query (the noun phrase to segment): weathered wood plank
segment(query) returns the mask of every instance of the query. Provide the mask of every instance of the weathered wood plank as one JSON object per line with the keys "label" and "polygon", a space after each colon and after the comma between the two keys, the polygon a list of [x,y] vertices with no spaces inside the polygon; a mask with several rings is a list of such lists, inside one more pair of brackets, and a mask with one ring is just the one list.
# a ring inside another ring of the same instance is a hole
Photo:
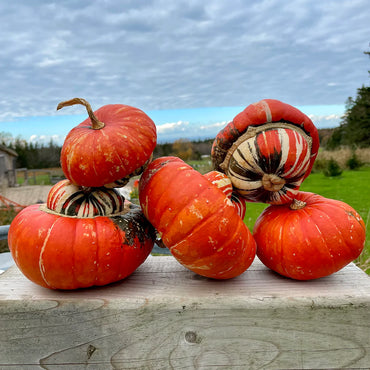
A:
{"label": "weathered wood plank", "polygon": [[150,257],[134,274],[125,280],[108,286],[68,292],[52,291],[37,286],[25,279],[16,267],[10,269],[0,277],[0,368],[95,369],[180,369],[239,368],[243,369],[352,368],[368,369],[370,362],[370,278],[352,264],[330,277],[308,282],[293,281],[279,276],[269,271],[256,259],[251,268],[240,277],[226,281],[216,281],[201,277],[185,269],[171,257]]}

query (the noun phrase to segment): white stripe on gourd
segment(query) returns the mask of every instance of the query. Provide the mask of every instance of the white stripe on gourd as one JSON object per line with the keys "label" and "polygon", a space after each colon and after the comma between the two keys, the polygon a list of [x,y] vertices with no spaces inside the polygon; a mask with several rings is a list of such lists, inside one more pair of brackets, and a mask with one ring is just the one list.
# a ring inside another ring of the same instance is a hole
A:
{"label": "white stripe on gourd", "polygon": [[63,215],[82,218],[100,216],[109,216],[123,212],[124,208],[124,198],[115,189],[99,188],[85,188],[74,185],[67,180],[63,180],[52,188],[49,193],[46,206],[50,210]]}
{"label": "white stripe on gourd", "polygon": [[[277,202],[288,193],[295,193],[294,187],[299,187],[303,179],[305,173],[310,163],[310,141],[299,132],[288,128],[280,128],[275,125],[272,129],[277,133],[280,143],[280,151],[275,159],[279,162],[274,163],[267,157],[260,155],[257,140],[262,138],[267,143],[266,132],[267,134],[269,124],[260,126],[255,135],[239,141],[232,151],[229,152],[223,164],[227,174],[230,178],[233,185],[241,195],[249,197],[255,192],[265,190],[270,192],[268,202]],[[293,162],[290,168],[284,169],[288,156],[294,154]],[[291,146],[293,139],[295,150],[293,151]],[[270,167],[269,172],[266,167]]]}

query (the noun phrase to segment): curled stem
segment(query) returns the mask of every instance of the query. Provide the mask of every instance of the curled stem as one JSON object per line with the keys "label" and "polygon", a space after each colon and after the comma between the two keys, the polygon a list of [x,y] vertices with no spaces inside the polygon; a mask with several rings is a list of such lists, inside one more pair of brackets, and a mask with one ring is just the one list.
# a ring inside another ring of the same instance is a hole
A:
{"label": "curled stem", "polygon": [[262,184],[265,190],[267,190],[273,192],[279,191],[285,184],[285,180],[274,174],[264,174],[262,180]]}
{"label": "curled stem", "polygon": [[84,99],[80,98],[74,98],[69,100],[59,103],[57,107],[57,110],[61,109],[67,106],[70,106],[78,104],[85,106],[92,124],[92,128],[96,130],[98,130],[104,127],[106,125],[98,119],[95,115],[92,109],[90,104]]}

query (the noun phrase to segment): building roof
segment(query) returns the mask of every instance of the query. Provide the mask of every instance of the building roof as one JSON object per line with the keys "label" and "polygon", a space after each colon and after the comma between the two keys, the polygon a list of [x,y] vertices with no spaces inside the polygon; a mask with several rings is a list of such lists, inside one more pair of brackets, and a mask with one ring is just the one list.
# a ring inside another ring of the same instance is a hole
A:
{"label": "building roof", "polygon": [[1,151],[6,153],[12,156],[17,157],[18,157],[18,156],[17,152],[12,149],[5,146],[1,144],[0,145],[0,153]]}

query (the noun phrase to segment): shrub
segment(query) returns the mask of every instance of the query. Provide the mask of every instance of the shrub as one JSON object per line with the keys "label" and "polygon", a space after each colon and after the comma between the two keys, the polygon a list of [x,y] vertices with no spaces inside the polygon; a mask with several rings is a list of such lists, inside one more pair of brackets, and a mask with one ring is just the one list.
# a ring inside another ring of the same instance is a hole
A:
{"label": "shrub", "polygon": [[321,158],[317,158],[314,163],[312,170],[313,173],[322,172],[326,169],[328,164],[328,160]]}
{"label": "shrub", "polygon": [[355,152],[353,152],[350,158],[347,160],[346,165],[350,170],[355,170],[359,168],[363,165],[363,163],[358,157]]}
{"label": "shrub", "polygon": [[340,166],[337,161],[332,158],[327,162],[327,165],[325,169],[324,170],[324,175],[328,177],[334,177],[339,176],[342,174],[342,170]]}

